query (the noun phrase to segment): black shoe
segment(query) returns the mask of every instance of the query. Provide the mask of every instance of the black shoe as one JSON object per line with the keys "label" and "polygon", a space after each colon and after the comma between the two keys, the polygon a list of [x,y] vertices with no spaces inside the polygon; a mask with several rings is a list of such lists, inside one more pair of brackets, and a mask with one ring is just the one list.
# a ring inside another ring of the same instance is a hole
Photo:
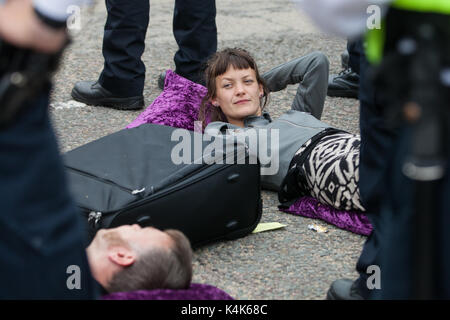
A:
{"label": "black shoe", "polygon": [[[163,71],[158,77],[158,85],[159,89],[163,90],[165,85],[166,71]],[[203,79],[198,77],[193,77],[183,77],[191,81],[201,85],[205,86],[205,83]]]}
{"label": "black shoe", "polygon": [[143,96],[126,97],[122,97],[114,96],[114,94],[104,88],[96,81],[81,81],[77,82],[72,90],[71,94],[74,99],[80,102],[90,105],[96,105],[114,108],[114,109],[127,110],[135,110],[142,109],[144,105],[144,100]]}
{"label": "black shoe", "polygon": [[158,86],[160,90],[163,90],[164,88],[166,75],[166,71],[164,71],[159,75],[158,80]]}
{"label": "black shoe", "polygon": [[327,293],[326,300],[362,300],[364,299],[361,295],[358,290],[356,281],[348,279],[339,279],[334,281],[330,287]]}
{"label": "black shoe", "polygon": [[341,63],[342,67],[344,70],[349,68],[349,64],[348,66],[349,60],[349,53],[346,49],[341,55]]}
{"label": "black shoe", "polygon": [[355,72],[353,72],[351,68],[347,68],[349,69],[344,70],[337,75],[330,76],[327,95],[333,97],[337,97],[358,98],[359,84],[359,75]]}

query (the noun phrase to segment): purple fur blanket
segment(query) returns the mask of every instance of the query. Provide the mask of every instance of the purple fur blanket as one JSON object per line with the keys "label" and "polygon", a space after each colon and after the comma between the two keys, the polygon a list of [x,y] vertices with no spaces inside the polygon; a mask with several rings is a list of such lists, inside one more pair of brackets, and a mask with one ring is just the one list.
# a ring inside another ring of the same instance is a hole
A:
{"label": "purple fur blanket", "polygon": [[320,219],[343,229],[362,235],[369,235],[372,231],[372,226],[369,220],[363,213],[356,211],[341,211],[327,205],[321,203],[313,197],[302,197],[295,202],[287,209],[280,209],[281,211],[297,215],[301,215],[309,218]]}
{"label": "purple fur blanket", "polygon": [[234,300],[232,297],[222,290],[210,285],[192,283],[189,289],[183,290],[157,289],[158,290],[142,290],[126,292],[118,292],[109,294],[102,297],[102,300]]}
{"label": "purple fur blanket", "polygon": [[191,130],[194,131],[194,121],[198,121],[198,115],[201,102],[207,91],[206,87],[193,82],[178,75],[170,70],[166,70],[165,84],[163,92],[132,122],[125,128],[131,128],[148,123],[158,124]]}
{"label": "purple fur blanket", "polygon": [[[126,128],[132,128],[147,123],[153,123],[191,130],[194,130],[194,121],[197,121],[199,108],[203,97],[207,94],[207,89],[203,86],[195,83],[178,75],[171,70],[167,70],[166,75],[164,91],[131,123]],[[315,218],[323,220],[340,228],[364,235],[370,234],[372,227],[366,216],[360,212],[354,212],[340,211],[328,206],[320,204],[316,199],[309,197],[304,197],[299,199],[287,209],[282,211],[311,218]]]}

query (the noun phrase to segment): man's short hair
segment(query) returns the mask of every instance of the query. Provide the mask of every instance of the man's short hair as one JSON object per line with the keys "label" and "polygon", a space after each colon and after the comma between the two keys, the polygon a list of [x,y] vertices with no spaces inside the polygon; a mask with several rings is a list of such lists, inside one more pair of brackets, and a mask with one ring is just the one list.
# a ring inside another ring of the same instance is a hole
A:
{"label": "man's short hair", "polygon": [[105,289],[109,292],[119,292],[139,290],[166,289],[185,289],[189,287],[192,277],[192,249],[189,241],[183,233],[177,230],[172,229],[164,230],[172,240],[169,248],[159,247],[150,248],[139,255],[134,263],[115,274]]}

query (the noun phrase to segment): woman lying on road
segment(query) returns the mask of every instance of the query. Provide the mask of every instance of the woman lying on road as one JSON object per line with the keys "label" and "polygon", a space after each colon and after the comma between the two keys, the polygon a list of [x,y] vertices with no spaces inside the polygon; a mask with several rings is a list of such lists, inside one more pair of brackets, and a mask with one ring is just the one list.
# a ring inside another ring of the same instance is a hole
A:
{"label": "woman lying on road", "polygon": [[[280,192],[278,197],[282,203],[287,203],[301,196],[310,195],[322,202],[340,210],[364,210],[360,200],[358,188],[360,137],[331,127],[320,120],[328,87],[328,60],[324,54],[317,52],[296,59],[281,65],[260,76],[256,63],[247,51],[240,49],[227,49],[215,53],[208,61],[205,76],[208,92],[203,101],[200,110],[200,119],[206,126],[206,118],[211,121],[204,130],[209,134],[226,133],[227,129],[251,128],[271,130],[278,129],[279,137],[278,155],[279,159],[279,171],[272,175],[262,175],[262,187]],[[268,113],[263,111],[267,103],[269,93],[284,89],[287,85],[300,83],[291,108],[275,121],[271,119]],[[268,154],[273,155],[269,150]]]}

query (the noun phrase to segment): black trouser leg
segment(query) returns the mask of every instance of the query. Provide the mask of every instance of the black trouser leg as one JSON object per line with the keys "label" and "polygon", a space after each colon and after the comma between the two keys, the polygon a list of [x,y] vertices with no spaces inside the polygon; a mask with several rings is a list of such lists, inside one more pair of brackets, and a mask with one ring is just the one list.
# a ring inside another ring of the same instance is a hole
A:
{"label": "black trouser leg", "polygon": [[360,40],[352,41],[348,41],[347,44],[347,50],[349,54],[349,60],[348,64],[351,69],[359,75],[360,73],[360,60],[363,55],[364,55],[362,42],[361,38]]}
{"label": "black trouser leg", "polygon": [[195,82],[204,84],[203,78],[201,73],[203,64],[211,54],[215,53],[217,49],[217,30],[215,21],[216,13],[216,6],[214,0],[176,0],[175,5],[173,21],[173,33],[179,48],[174,57],[176,68],[176,73]]}
{"label": "black trouser leg", "polygon": [[[392,159],[392,154],[393,142],[397,134],[386,127],[381,108],[383,104],[379,99],[379,95],[372,84],[368,75],[369,69],[369,64],[364,54],[360,57],[360,84],[359,97],[361,105],[360,108],[360,128],[361,140],[360,163],[360,178],[359,185],[361,198],[365,207],[369,218],[373,226],[373,232],[364,245],[363,249],[356,268],[360,275],[358,281],[360,291],[364,298],[368,298],[375,292],[367,287],[367,281],[369,274],[367,274],[367,268],[372,265],[379,265],[381,252],[380,249],[380,244],[383,239],[386,223],[380,215],[380,205],[385,195],[385,191],[383,178],[388,170],[388,164]],[[362,43],[359,44],[362,51]]]}
{"label": "black trouser leg", "polygon": [[103,55],[105,60],[104,67],[99,79],[100,84],[106,89],[119,96],[128,97],[142,95],[144,86],[145,76],[145,66],[141,59],[143,53],[145,48],[145,38],[149,20],[149,11],[150,9],[149,0],[106,0],[106,5],[108,13],[107,19],[104,30],[103,49]]}

